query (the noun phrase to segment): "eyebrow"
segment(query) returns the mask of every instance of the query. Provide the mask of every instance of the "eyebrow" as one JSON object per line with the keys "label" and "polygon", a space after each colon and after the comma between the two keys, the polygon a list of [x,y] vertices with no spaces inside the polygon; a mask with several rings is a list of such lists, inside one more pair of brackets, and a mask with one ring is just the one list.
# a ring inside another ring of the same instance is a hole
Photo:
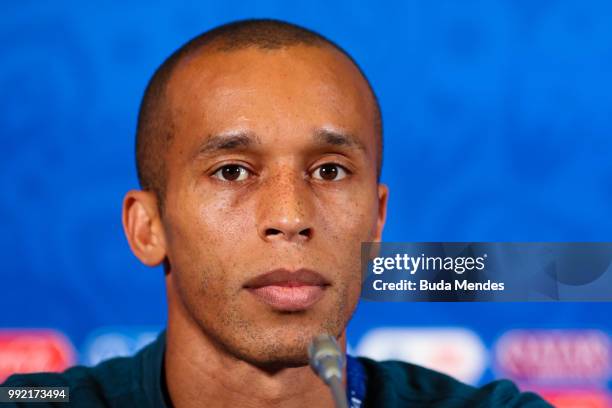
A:
{"label": "eyebrow", "polygon": [[[245,131],[236,131],[227,133],[212,135],[207,138],[197,150],[195,156],[201,156],[210,155],[220,151],[228,151],[240,149],[245,149],[261,143],[260,139],[253,132]],[[313,140],[318,144],[324,146],[329,146],[355,148],[365,152],[367,147],[357,138],[350,134],[328,129],[317,129],[313,135]]]}
{"label": "eyebrow", "polygon": [[314,138],[319,144],[337,146],[341,146],[353,148],[356,148],[365,152],[366,148],[364,144],[355,136],[347,133],[342,133],[337,131],[326,129],[318,129],[315,133]]}
{"label": "eyebrow", "polygon": [[255,144],[260,144],[259,138],[251,132],[241,131],[227,133],[214,135],[209,136],[196,152],[196,156],[207,155],[220,151],[243,149],[247,148]]}

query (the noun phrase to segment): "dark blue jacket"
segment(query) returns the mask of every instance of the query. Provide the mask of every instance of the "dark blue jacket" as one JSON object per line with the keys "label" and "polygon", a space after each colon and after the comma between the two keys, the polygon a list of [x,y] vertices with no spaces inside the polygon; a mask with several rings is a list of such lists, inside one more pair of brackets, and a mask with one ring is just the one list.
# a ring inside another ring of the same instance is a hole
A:
{"label": "dark blue jacket", "polygon": [[[165,339],[165,331],[152,343],[132,357],[122,357],[110,359],[94,367],[75,366],[62,373],[21,374],[10,376],[2,386],[22,387],[44,386],[69,387],[70,404],[61,403],[53,406],[96,407],[171,407],[162,374]],[[519,392],[512,382],[505,380],[497,381],[481,388],[471,387],[443,374],[412,364],[396,361],[377,362],[370,359],[360,357],[352,360],[352,364],[359,364],[364,375],[365,399],[361,408],[410,407],[431,407],[440,408],[463,407],[526,407],[533,408],[550,406],[535,394]],[[52,405],[32,402],[21,406],[43,407]]]}

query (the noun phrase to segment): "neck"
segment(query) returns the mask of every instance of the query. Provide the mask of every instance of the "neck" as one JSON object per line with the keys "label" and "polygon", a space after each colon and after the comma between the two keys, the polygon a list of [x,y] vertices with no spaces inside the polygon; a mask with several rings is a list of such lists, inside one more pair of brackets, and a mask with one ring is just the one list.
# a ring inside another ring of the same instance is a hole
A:
{"label": "neck", "polygon": [[[169,396],[174,407],[181,408],[206,406],[225,407],[302,407],[306,406],[333,407],[333,401],[329,388],[314,373],[309,366],[280,368],[272,372],[253,365],[230,354],[203,332],[199,326],[188,317],[177,303],[168,298],[170,304],[166,337],[165,368],[165,377]],[[345,333],[340,339],[343,349],[345,344]]]}

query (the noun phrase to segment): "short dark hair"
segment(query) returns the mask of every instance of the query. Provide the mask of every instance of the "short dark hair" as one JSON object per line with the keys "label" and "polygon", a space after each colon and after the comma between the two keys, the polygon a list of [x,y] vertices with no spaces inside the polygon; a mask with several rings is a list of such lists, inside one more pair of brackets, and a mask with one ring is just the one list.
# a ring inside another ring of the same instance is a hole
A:
{"label": "short dark hair", "polygon": [[166,59],[157,69],[147,85],[140,107],[136,135],[136,159],[137,173],[140,185],[143,190],[155,192],[159,206],[163,212],[167,173],[164,155],[173,139],[173,124],[170,110],[166,100],[166,89],[174,69],[181,60],[207,46],[213,46],[213,51],[231,51],[251,47],[263,49],[278,49],[298,45],[321,46],[330,46],[345,55],[356,66],[368,85],[374,101],[376,120],[375,126],[378,134],[377,169],[377,178],[381,177],[383,141],[382,117],[378,99],[368,79],[359,66],[349,54],[334,42],[311,30],[286,22],[270,19],[251,19],[237,21],[222,25],[201,34],[187,42]]}

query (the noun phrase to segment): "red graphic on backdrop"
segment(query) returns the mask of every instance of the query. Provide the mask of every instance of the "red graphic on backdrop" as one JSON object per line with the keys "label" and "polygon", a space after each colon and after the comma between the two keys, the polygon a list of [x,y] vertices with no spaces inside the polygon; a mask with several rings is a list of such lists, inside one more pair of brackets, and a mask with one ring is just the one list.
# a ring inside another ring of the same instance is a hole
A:
{"label": "red graphic on backdrop", "polygon": [[539,330],[535,331],[515,330],[507,333],[499,340],[496,346],[496,360],[498,368],[506,376],[520,380],[547,382],[607,382],[610,375],[610,344],[608,336],[602,332],[594,330]]}
{"label": "red graphic on backdrop", "polygon": [[576,390],[552,391],[540,391],[537,393],[556,408],[609,408],[611,401],[607,393],[600,391]]}
{"label": "red graphic on backdrop", "polygon": [[58,332],[51,330],[1,330],[0,335],[0,383],[14,373],[27,373],[44,371],[57,372],[62,371],[74,364],[74,349],[68,339]]}

